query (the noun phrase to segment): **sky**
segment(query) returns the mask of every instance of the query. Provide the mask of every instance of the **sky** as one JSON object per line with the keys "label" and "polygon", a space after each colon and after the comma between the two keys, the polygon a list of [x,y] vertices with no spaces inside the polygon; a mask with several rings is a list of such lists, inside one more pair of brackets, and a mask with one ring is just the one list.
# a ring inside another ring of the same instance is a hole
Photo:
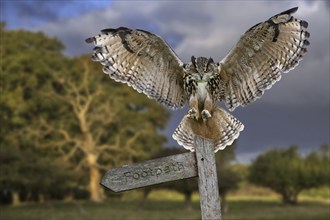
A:
{"label": "sky", "polygon": [[[246,127],[237,140],[236,158],[238,162],[249,163],[259,154],[270,148],[285,148],[291,145],[297,145],[299,150],[304,154],[317,149],[323,144],[329,144],[329,86],[330,82],[329,75],[329,40],[329,19],[330,5],[328,0],[321,1],[218,1],[87,1],[60,0],[56,1],[34,1],[0,0],[1,11],[0,20],[5,21],[7,29],[25,29],[33,31],[41,31],[52,37],[60,39],[66,47],[65,54],[69,56],[91,53],[91,46],[84,43],[85,38],[99,34],[99,30],[107,28],[114,28],[122,26],[147,30],[163,37],[174,50],[183,62],[188,62],[191,56],[200,56],[211,57],[216,61],[220,61],[236,43],[244,32],[255,24],[266,20],[273,15],[298,5],[298,10],[293,16],[308,21],[311,44],[305,57],[295,69],[283,75],[281,80],[265,93],[262,98],[243,108],[239,106],[232,114],[240,120]],[[171,136],[187,109],[187,107],[181,110],[172,112],[172,116],[167,127],[162,133],[168,136],[167,146],[178,146]]]}

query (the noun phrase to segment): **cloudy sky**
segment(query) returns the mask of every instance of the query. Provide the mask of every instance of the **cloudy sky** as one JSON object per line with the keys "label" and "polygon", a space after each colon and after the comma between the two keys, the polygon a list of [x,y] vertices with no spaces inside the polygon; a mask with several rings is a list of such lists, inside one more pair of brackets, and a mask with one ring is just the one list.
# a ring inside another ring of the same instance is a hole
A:
{"label": "cloudy sky", "polygon": [[[83,42],[85,38],[98,34],[100,29],[123,26],[148,30],[161,36],[169,43],[184,62],[189,61],[191,55],[211,57],[216,61],[220,61],[237,41],[242,33],[255,24],[291,7],[299,6],[299,11],[294,15],[309,22],[310,44],[305,58],[296,69],[283,76],[282,80],[265,93],[262,98],[244,108],[239,107],[233,113],[245,126],[245,130],[241,134],[238,140],[237,157],[238,162],[248,162],[261,152],[272,147],[287,147],[292,144],[298,145],[301,152],[306,153],[317,148],[322,144],[329,144],[329,27],[329,17],[330,5],[328,0],[322,1],[178,1],[33,1],[11,1],[1,0],[1,21],[5,21],[7,29],[26,29],[34,31],[42,31],[61,40],[66,46],[66,54],[70,56],[85,53],[90,53],[91,47]],[[183,109],[172,113],[172,118],[164,133],[168,135],[168,146],[177,145],[172,139],[171,135],[187,109]]]}

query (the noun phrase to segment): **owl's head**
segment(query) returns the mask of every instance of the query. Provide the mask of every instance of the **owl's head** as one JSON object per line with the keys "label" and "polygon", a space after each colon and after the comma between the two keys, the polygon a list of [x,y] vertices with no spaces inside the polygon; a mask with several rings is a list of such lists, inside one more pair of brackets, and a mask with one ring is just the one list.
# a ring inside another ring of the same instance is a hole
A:
{"label": "owl's head", "polygon": [[217,64],[215,63],[214,62],[212,58],[208,58],[202,57],[195,58],[193,55],[191,58],[191,62],[190,62],[186,65],[185,66],[185,72],[190,75],[197,81],[207,81],[215,72],[217,68]]}

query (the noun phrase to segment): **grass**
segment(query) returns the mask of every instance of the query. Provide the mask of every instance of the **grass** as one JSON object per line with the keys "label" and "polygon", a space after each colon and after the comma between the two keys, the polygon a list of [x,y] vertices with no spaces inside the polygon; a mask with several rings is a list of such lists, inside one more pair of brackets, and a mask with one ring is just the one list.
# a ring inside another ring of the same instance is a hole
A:
{"label": "grass", "polygon": [[283,205],[282,203],[275,201],[236,201],[231,203],[230,204],[230,209],[228,215],[223,219],[245,219],[258,220],[258,219],[271,220],[329,220],[330,214],[329,204],[325,203],[311,202],[303,202],[298,205],[294,206],[290,205]]}
{"label": "grass", "polygon": [[[0,207],[0,220],[64,220],[111,220],[140,219],[146,220],[157,219],[161,220],[170,219],[201,219],[200,212],[199,201],[196,201],[196,196],[193,198],[193,210],[186,210],[182,201],[177,200],[174,195],[173,199],[161,200],[160,198],[147,200],[143,208],[141,208],[140,199],[114,199],[108,200],[102,203],[92,203],[84,201],[71,202],[67,203],[61,202],[50,202],[43,204],[31,204],[14,207],[10,206]],[[248,220],[304,220],[328,220],[330,216],[330,207],[328,202],[302,202],[298,205],[294,206],[288,205],[283,205],[279,200],[245,200],[229,199],[229,212],[223,215],[223,220],[235,220],[233,219]],[[152,197],[156,197],[154,194]]]}
{"label": "grass", "polygon": [[[68,220],[125,220],[132,219],[149,220],[156,219],[160,220],[175,219],[201,219],[198,193],[195,193],[192,198],[193,203],[191,210],[185,209],[183,201],[184,199],[183,195],[175,191],[163,190],[156,190],[151,192],[143,207],[141,206],[142,190],[133,190],[121,194],[123,198],[109,199],[102,203],[93,203],[85,201],[61,202],[48,202],[44,204],[25,204],[17,207],[9,206],[0,206],[0,220]],[[228,197],[229,211],[223,215],[223,220],[330,220],[330,212],[329,187],[325,187],[304,192],[299,198],[299,204],[295,206],[282,204],[279,196],[268,189],[247,184],[234,192],[230,193]]]}
{"label": "grass", "polygon": [[198,217],[199,213],[197,210],[192,212],[180,212],[183,207],[179,202],[166,201],[164,202],[147,202],[144,209],[140,208],[139,201],[124,201],[113,200],[98,204],[86,202],[62,203],[53,203],[41,205],[30,205],[18,207],[9,207],[3,208],[0,215],[2,220],[45,220],[43,219],[52,220],[68,220],[66,219],[75,220],[101,220],[116,219],[120,220],[129,219],[174,219],[178,213],[180,219],[184,218],[193,219]]}

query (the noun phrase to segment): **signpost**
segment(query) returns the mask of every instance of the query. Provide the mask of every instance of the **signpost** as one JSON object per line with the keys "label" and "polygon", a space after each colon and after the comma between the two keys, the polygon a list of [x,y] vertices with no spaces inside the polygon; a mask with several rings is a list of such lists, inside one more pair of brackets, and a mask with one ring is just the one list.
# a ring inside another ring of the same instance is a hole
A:
{"label": "signpost", "polygon": [[200,196],[200,200],[202,219],[206,220],[210,219],[215,220],[221,220],[221,213],[216,165],[213,143],[198,136],[195,140],[195,152],[184,153],[143,162],[110,169],[103,177],[100,183],[107,188],[115,192],[119,192],[170,181],[179,180],[194,177],[198,177],[198,181]]}

